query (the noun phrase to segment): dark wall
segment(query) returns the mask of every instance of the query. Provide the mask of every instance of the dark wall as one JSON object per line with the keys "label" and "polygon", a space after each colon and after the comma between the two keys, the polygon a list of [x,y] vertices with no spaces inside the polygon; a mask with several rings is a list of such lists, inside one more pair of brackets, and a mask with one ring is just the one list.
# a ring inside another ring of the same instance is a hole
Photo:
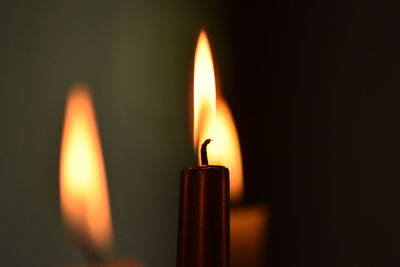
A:
{"label": "dark wall", "polygon": [[245,168],[246,197],[248,201],[264,201],[270,204],[272,212],[268,257],[269,266],[396,266],[400,264],[398,254],[400,248],[398,224],[399,152],[398,140],[400,135],[400,63],[399,4],[374,1],[273,1],[233,4],[233,15],[234,75],[225,79],[233,79],[234,91],[229,96],[240,134]]}

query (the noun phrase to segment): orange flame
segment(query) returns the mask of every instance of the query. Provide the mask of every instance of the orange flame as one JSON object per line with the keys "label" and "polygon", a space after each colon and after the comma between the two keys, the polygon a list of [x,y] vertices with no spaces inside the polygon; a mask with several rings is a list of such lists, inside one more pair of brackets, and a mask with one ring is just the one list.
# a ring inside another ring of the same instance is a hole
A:
{"label": "orange flame", "polygon": [[[243,189],[243,175],[241,154],[239,140],[233,118],[228,106],[220,96],[216,97],[216,89],[214,71],[211,49],[205,32],[202,30],[199,36],[195,54],[194,75],[194,143],[195,149],[199,152],[201,144],[208,138],[213,140],[207,147],[209,163],[215,165],[222,165],[228,168],[230,172],[230,189],[231,201],[238,201],[241,197]],[[199,156],[199,164],[200,162],[200,154]]]}
{"label": "orange flame", "polygon": [[112,226],[106,180],[106,176],[100,141],[93,107],[90,94],[84,86],[78,86],[71,91],[69,95],[66,107],[60,159],[60,193],[62,213],[67,227],[72,236],[96,251],[104,251],[108,250],[112,242]]}

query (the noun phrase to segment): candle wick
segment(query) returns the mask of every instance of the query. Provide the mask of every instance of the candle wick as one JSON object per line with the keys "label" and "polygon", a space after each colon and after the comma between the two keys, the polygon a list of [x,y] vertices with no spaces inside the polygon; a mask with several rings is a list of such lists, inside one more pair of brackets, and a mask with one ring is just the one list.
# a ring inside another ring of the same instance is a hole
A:
{"label": "candle wick", "polygon": [[213,140],[210,139],[206,139],[203,144],[202,143],[200,154],[201,152],[201,165],[208,165],[207,149],[207,145]]}

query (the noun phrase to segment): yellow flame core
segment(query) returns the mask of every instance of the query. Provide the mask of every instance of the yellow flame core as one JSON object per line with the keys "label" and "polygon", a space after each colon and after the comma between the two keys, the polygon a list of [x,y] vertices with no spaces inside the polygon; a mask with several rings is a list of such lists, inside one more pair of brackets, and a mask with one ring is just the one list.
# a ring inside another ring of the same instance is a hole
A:
{"label": "yellow flame core", "polygon": [[205,126],[214,125],[216,117],[216,89],[212,56],[210,45],[207,37],[204,31],[202,31],[199,36],[197,43],[195,54],[194,73],[194,117],[194,144],[195,150],[199,151],[202,143],[208,138],[213,138],[210,135],[206,136],[206,131]]}
{"label": "yellow flame core", "polygon": [[[241,199],[243,188],[243,175],[241,154],[239,140],[233,118],[228,106],[219,95],[217,100],[213,62],[211,50],[206,34],[203,30],[199,36],[195,54],[194,75],[194,146],[198,153],[203,142],[209,138],[213,140],[207,147],[209,164],[216,165],[221,165],[227,167],[230,172],[230,191],[231,201],[237,201]],[[201,163],[199,154],[199,164]]]}
{"label": "yellow flame core", "polygon": [[77,87],[71,91],[67,102],[65,114],[64,127],[62,139],[60,161],[60,193],[62,213],[66,224],[70,233],[76,238],[95,249],[100,251],[107,250],[110,246],[112,242],[112,226],[106,180],[106,175],[94,110],[90,95],[84,87]]}

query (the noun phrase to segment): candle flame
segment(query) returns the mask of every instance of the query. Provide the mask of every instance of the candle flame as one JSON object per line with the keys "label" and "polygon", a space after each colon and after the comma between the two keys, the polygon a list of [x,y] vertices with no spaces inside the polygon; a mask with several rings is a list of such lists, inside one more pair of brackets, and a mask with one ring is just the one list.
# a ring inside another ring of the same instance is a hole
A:
{"label": "candle flame", "polygon": [[[213,139],[211,127],[215,124],[216,114],[216,89],[214,73],[214,69],[211,50],[207,36],[205,32],[202,30],[198,38],[195,54],[194,73],[194,91],[193,95],[194,97],[193,101],[194,105],[194,127],[193,131],[194,135],[194,147],[199,153],[202,143],[209,138]],[[199,161],[200,163],[200,156]]]}
{"label": "candle flame", "polygon": [[[211,49],[205,32],[201,31],[198,40],[195,54],[194,75],[194,146],[198,153],[202,144],[208,138],[213,140],[207,147],[209,164],[214,165],[221,165],[227,167],[230,172],[230,193],[231,201],[237,201],[241,198],[243,190],[243,175],[241,154],[239,140],[237,132],[233,118],[228,106],[220,95],[216,96],[216,89],[213,63]],[[201,164],[201,158],[199,153],[199,164]]]}
{"label": "candle flame", "polygon": [[88,248],[97,251],[107,251],[111,245],[112,241],[112,226],[106,180],[106,175],[101,148],[100,140],[97,128],[94,109],[92,103],[90,94],[84,86],[78,86],[70,92],[66,107],[60,158],[60,193],[62,213],[67,229],[74,239]]}

